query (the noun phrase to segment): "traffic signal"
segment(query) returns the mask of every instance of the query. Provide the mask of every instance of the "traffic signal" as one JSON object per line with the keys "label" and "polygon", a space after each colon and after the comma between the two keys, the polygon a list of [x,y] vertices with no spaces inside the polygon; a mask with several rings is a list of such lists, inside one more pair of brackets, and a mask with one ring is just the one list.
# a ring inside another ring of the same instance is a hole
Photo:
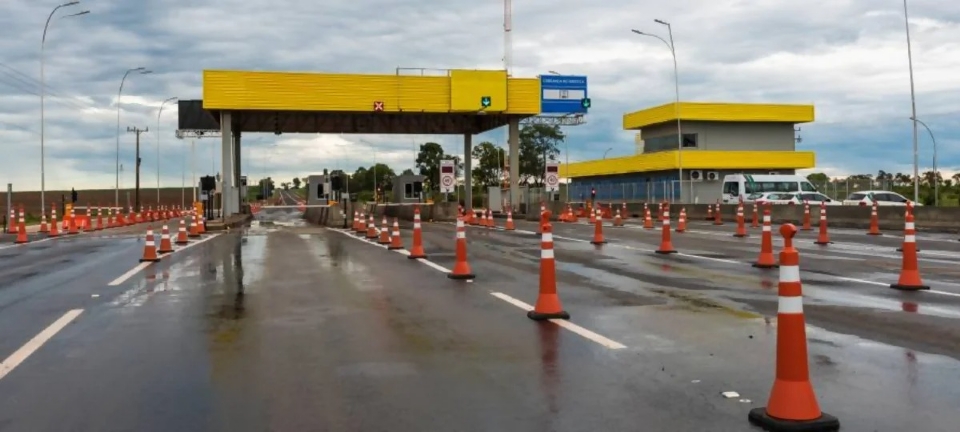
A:
{"label": "traffic signal", "polygon": [[72,188],[71,195],[71,201],[72,203],[76,203],[78,199],[78,194],[76,190]]}
{"label": "traffic signal", "polygon": [[582,108],[587,109],[591,108],[591,102],[590,98],[585,98],[581,99],[581,104]]}
{"label": "traffic signal", "polygon": [[481,99],[481,105],[483,108],[487,108],[491,106],[492,102],[491,97],[489,96],[482,96]]}
{"label": "traffic signal", "polygon": [[331,187],[333,191],[340,191],[342,187],[342,181],[341,176],[337,175],[331,177]]}

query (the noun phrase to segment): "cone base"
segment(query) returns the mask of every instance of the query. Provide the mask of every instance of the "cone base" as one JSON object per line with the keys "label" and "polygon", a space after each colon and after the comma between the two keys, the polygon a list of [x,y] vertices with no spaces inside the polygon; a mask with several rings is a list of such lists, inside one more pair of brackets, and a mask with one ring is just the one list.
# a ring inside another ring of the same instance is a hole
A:
{"label": "cone base", "polygon": [[882,236],[883,234],[879,232],[869,232],[865,234],[869,235]]}
{"label": "cone base", "polygon": [[672,254],[679,253],[675,250],[671,250],[656,250],[655,253],[660,254]]}
{"label": "cone base", "polygon": [[675,229],[675,232],[680,233],[684,233],[685,231],[685,229]]}
{"label": "cone base", "polygon": [[449,273],[447,275],[449,279],[458,280],[470,280],[475,279],[475,275],[471,273],[463,273],[459,274]]}
{"label": "cone base", "polygon": [[827,413],[821,413],[821,417],[813,420],[801,421],[795,421],[775,418],[768,415],[765,408],[755,408],[750,411],[748,415],[749,422],[771,432],[809,432],[832,431],[838,431],[840,427],[839,419]]}
{"label": "cone base", "polygon": [[158,254],[166,254],[174,252],[174,249],[170,248],[172,249],[164,250],[158,250]]}
{"label": "cone base", "polygon": [[385,241],[387,242],[382,241],[378,241],[378,244],[381,245],[388,245],[392,242],[390,241]]}
{"label": "cone base", "polygon": [[832,241],[828,241],[824,242],[820,241],[815,241],[814,244],[821,245],[828,245],[833,243]]}
{"label": "cone base", "polygon": [[18,240],[13,243],[17,244],[25,244],[29,242],[28,240]]}
{"label": "cone base", "polygon": [[[903,248],[901,247],[896,249],[897,252],[903,252]],[[920,252],[922,250],[918,248],[917,247],[916,252]]]}
{"label": "cone base", "polygon": [[735,234],[732,236],[739,238],[745,238],[749,236],[748,234]]}
{"label": "cone base", "polygon": [[598,241],[594,240],[590,242],[590,243],[594,245],[600,245],[605,244],[608,242],[604,240]]}
{"label": "cone base", "polygon": [[188,237],[191,238],[198,238],[202,236],[199,234],[188,234]]}
{"label": "cone base", "polygon": [[570,315],[566,311],[562,311],[550,313],[543,313],[534,311],[530,311],[527,313],[527,317],[533,320],[537,321],[541,321],[553,319],[559,319],[570,320]]}
{"label": "cone base", "polygon": [[929,290],[931,287],[924,285],[911,285],[891,284],[890,287],[891,288],[903,291],[912,291]]}
{"label": "cone base", "polygon": [[409,259],[427,259],[428,257],[427,255],[423,254],[417,255],[411,254],[406,257]]}
{"label": "cone base", "polygon": [[398,250],[403,249],[403,246],[388,246],[388,250]]}
{"label": "cone base", "polygon": [[779,264],[771,264],[757,263],[753,263],[752,266],[756,268],[766,269],[779,268]]}
{"label": "cone base", "polygon": [[811,227],[804,227],[799,229],[801,230],[799,231],[813,231],[813,228]]}
{"label": "cone base", "polygon": [[186,241],[176,241],[175,244],[181,246],[186,245],[190,242]]}
{"label": "cone base", "polygon": [[145,262],[159,262],[160,260],[160,258],[149,258],[151,259],[146,258],[142,258],[138,261],[142,263]]}

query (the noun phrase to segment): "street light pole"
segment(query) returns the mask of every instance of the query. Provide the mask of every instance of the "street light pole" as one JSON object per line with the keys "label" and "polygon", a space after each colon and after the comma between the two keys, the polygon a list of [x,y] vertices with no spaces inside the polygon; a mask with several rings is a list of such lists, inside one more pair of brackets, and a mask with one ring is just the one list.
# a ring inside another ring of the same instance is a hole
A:
{"label": "street light pole", "polygon": [[914,202],[917,202],[919,198],[919,169],[918,146],[918,131],[916,109],[914,81],[912,63],[912,50],[910,40],[907,0],[904,0],[904,11],[908,57],[909,73],[910,79],[911,99],[912,113],[911,118],[913,121],[913,139],[914,197]]}
{"label": "street light pole", "polygon": [[[653,34],[641,32],[637,30],[631,30],[636,34],[653,37],[657,38],[666,44],[670,50],[673,58],[674,67],[675,89],[675,115],[677,119],[678,145],[678,172],[680,184],[680,200],[683,201],[683,162],[682,158],[683,148],[682,127],[681,122],[679,84],[677,60],[672,33],[672,28],[671,24],[655,18],[654,22],[667,26],[670,41],[668,42],[661,37]],[[691,184],[691,196],[693,195],[692,186]]]}
{"label": "street light pole", "polygon": [[[41,125],[40,129],[41,173],[41,213],[45,213],[45,113],[45,75],[44,71],[45,67],[45,41],[48,28],[51,20],[55,13],[61,8],[76,5],[80,1],[72,1],[56,6],[49,14],[44,27],[41,43],[40,62],[40,121]],[[65,16],[63,18],[73,17],[88,14],[89,10]]]}
{"label": "street light pole", "polygon": [[613,149],[612,147],[605,150],[605,151],[603,155],[603,159],[606,159],[608,152],[612,150]]}
{"label": "street light pole", "polygon": [[161,140],[160,131],[160,120],[164,105],[177,99],[177,97],[171,97],[161,102],[157,118],[157,150],[156,148],[157,156],[157,174],[156,172],[157,180],[157,203],[159,207],[160,201],[160,138]]}
{"label": "street light pole", "polygon": [[937,146],[934,135],[929,127],[922,121],[914,117],[910,119],[921,125],[926,129],[930,136],[933,144],[933,159],[934,187],[935,201],[934,205],[939,207],[939,179],[937,163]]}
{"label": "street light pole", "polygon": [[119,168],[120,132],[120,121],[121,101],[122,89],[127,76],[132,72],[138,72],[141,74],[148,74],[152,72],[142,67],[126,70],[121,81],[118,92],[117,109],[116,143],[116,173],[115,206],[119,208],[119,184],[120,172]]}

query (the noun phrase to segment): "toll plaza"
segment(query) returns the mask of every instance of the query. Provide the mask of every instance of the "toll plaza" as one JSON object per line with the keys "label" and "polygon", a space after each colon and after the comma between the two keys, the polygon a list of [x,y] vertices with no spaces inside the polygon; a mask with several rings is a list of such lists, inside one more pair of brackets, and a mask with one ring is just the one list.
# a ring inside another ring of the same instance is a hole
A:
{"label": "toll plaza", "polygon": [[[398,68],[395,74],[351,74],[209,70],[203,72],[203,100],[180,101],[179,136],[220,136],[223,183],[223,217],[239,213],[240,151],[243,133],[334,133],[463,135],[465,154],[471,154],[473,135],[504,126],[508,127],[510,178],[519,179],[519,121],[541,114],[541,93],[540,78],[513,78],[502,70],[445,70],[443,76],[403,75]],[[467,158],[464,165],[467,203],[472,199],[471,160]],[[514,180],[511,184],[511,202],[519,202],[519,187]]]}

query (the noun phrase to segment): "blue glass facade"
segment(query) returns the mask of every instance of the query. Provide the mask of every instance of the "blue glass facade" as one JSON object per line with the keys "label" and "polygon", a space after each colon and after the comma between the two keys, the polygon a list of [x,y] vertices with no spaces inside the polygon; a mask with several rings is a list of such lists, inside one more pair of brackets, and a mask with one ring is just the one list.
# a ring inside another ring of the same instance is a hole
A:
{"label": "blue glass facade", "polygon": [[570,201],[583,201],[590,198],[592,188],[596,189],[598,202],[610,201],[614,202],[625,201],[647,201],[680,200],[680,185],[678,171],[666,171],[665,172],[635,173],[609,176],[574,178],[570,185]]}

